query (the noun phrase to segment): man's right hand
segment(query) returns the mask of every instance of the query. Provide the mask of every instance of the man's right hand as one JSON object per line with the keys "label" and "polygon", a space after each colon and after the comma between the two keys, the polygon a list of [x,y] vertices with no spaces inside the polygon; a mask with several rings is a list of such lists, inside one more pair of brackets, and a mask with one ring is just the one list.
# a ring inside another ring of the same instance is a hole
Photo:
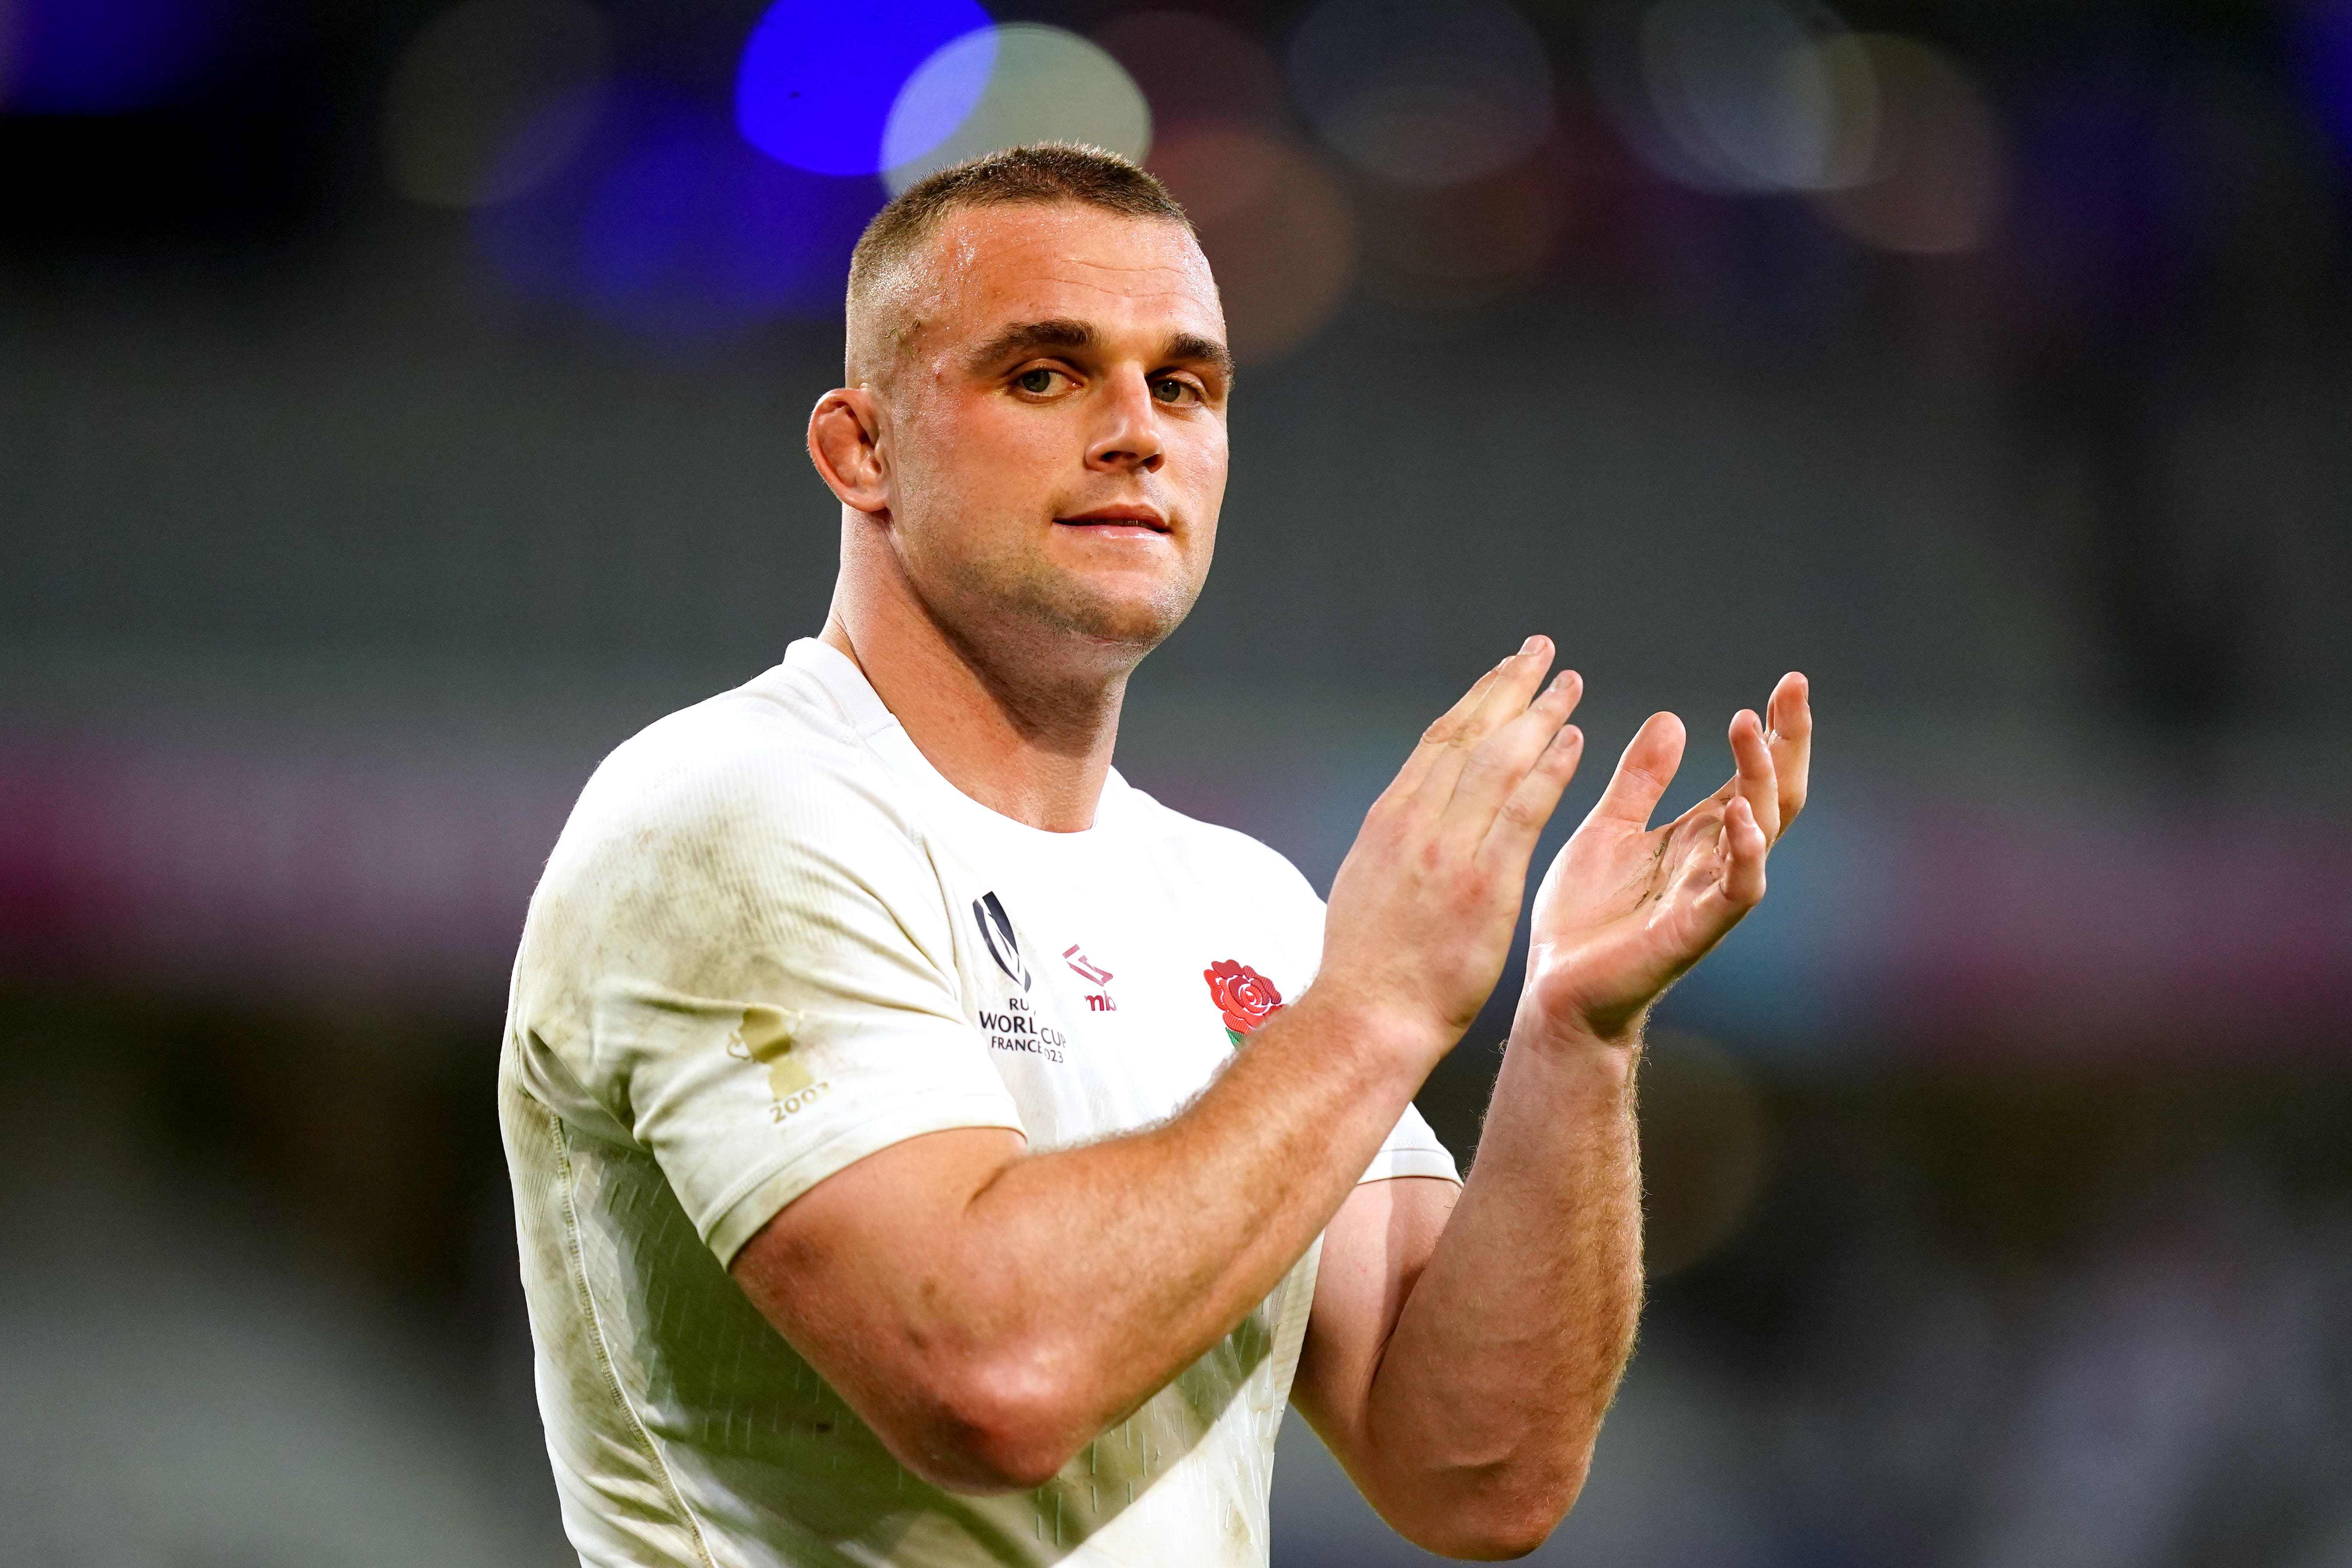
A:
{"label": "man's right hand", "polygon": [[1425,1053],[1424,1071],[1457,1042],[1499,980],[1523,901],[1531,854],[1580,758],[1582,735],[1566,721],[1582,693],[1580,677],[1566,670],[1546,684],[1554,645],[1539,635],[1485,676],[1426,732],[1395,780],[1376,801],[1332,886],[1321,972],[1305,997],[1357,1015],[1370,1037]]}

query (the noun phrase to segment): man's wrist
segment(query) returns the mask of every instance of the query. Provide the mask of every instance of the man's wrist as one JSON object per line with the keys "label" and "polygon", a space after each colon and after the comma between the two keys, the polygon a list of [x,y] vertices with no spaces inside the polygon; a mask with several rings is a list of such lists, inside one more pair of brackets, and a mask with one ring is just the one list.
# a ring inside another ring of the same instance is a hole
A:
{"label": "man's wrist", "polygon": [[1534,997],[1532,984],[1516,1014],[1509,1044],[1564,1058],[1590,1059],[1595,1067],[1621,1071],[1629,1078],[1643,1045],[1649,1010],[1645,1005],[1621,1021],[1605,1026],[1580,1014],[1547,1008]]}
{"label": "man's wrist", "polygon": [[1359,1058],[1368,1069],[1376,1074],[1396,1071],[1423,1078],[1454,1042],[1443,1026],[1411,1009],[1346,991],[1343,987],[1320,983],[1308,988],[1286,1012],[1294,1015],[1297,1025],[1311,1028],[1325,1041],[1334,1043]]}

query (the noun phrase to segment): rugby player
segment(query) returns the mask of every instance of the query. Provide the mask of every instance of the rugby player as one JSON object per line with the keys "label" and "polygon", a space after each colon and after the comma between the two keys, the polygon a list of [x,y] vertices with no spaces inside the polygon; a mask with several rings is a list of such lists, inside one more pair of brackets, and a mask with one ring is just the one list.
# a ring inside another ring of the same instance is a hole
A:
{"label": "rugby player", "polygon": [[[1575,1500],[1633,1341],[1642,1286],[1634,1077],[1649,1005],[1764,895],[1768,849],[1803,804],[1811,717],[1801,676],[1729,724],[1736,776],[1679,818],[1648,826],[1685,745],[1672,714],[1648,721],[1535,894],[1526,983],[1467,1179],[1412,1108],[1412,1096],[1479,1012],[1505,966],[1538,837],[1580,760],[1579,684],[1539,635],[1499,660],[1425,735],[1373,806],[1324,904],[1279,854],[1160,805],[1110,767],[1128,676],[1187,616],[1209,569],[1226,473],[1233,372],[1215,281],[1181,209],[1151,176],[1115,155],[1050,144],[1001,153],[930,176],[873,220],[850,270],[845,384],[816,403],[807,450],[841,505],[840,572],[824,626],[751,682],[658,721],[614,751],[588,783],[532,900],[514,979],[499,1086],[548,1443],[570,1539],[590,1564],[1263,1564],[1274,1438],[1294,1399],[1379,1512],[1412,1542],[1449,1556],[1509,1557],[1541,1543]],[[1475,384],[1425,388],[1432,420],[1475,418]]]}

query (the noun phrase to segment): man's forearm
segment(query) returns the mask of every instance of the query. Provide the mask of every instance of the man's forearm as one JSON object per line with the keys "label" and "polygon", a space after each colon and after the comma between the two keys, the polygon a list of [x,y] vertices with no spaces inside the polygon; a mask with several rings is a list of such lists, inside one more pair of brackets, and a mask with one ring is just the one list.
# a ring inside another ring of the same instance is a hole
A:
{"label": "man's forearm", "polygon": [[1642,1291],[1639,1150],[1633,1104],[1634,1052],[1623,1045],[1552,1035],[1524,1020],[1505,1057],[1471,1174],[1425,1268],[1411,1289],[1360,1408],[1364,1427],[1355,1446],[1385,1514],[1425,1544],[1444,1551],[1452,1530],[1475,1522],[1476,1542],[1531,1548],[1559,1521],[1580,1489],[1597,1433],[1632,1348]]}
{"label": "man's forearm", "polygon": [[1223,1337],[1275,1287],[1328,1223],[1411,1100],[1430,1058],[1361,1039],[1370,1027],[1356,1016],[1303,1001],[1270,1021],[1195,1103],[1168,1123],[1141,1134],[1013,1163],[974,1201],[967,1215],[973,1253],[1000,1262],[995,1284],[1023,1317],[1055,1317],[1059,1307],[1087,1331],[1060,1338],[1054,1347],[1104,1387],[1098,1403],[1103,1424],[1133,1406]]}

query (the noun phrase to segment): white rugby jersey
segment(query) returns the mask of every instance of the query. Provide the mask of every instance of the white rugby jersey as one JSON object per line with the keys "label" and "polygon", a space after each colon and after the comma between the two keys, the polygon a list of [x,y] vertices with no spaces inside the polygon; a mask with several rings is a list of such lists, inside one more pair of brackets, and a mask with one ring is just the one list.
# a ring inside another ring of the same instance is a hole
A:
{"label": "white rugby jersey", "polygon": [[[1091,830],[1052,834],[1002,817],[959,792],[925,760],[848,658],[809,639],[752,683],[659,721],[613,752],[587,784],[532,900],[512,985],[499,1087],[543,1418],[567,1530],[585,1563],[668,1568],[857,1564],[1263,1565],[1272,1455],[1315,1289],[1314,1249],[1232,1335],[1034,1492],[978,1499],[943,1492],[910,1473],[751,1305],[725,1270],[736,1251],[785,1204],[846,1164],[909,1136],[961,1126],[1013,1127],[1041,1151],[1137,1129],[1179,1111],[1273,1005],[1306,988],[1320,955],[1321,901],[1286,859],[1242,835],[1187,819],[1110,774]],[[1409,1109],[1364,1176],[1457,1176],[1453,1160]]]}

